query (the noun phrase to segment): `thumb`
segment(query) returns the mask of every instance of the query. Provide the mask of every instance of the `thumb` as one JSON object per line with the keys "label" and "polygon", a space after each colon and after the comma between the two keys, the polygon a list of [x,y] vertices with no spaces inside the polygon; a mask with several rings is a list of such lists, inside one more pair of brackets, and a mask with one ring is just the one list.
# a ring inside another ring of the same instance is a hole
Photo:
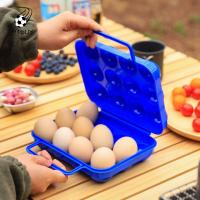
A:
{"label": "thumb", "polygon": [[78,29],[74,30],[68,31],[64,33],[64,37],[66,38],[67,43],[70,43],[76,39],[85,37],[91,35],[92,35],[92,31],[91,30],[83,29]]}
{"label": "thumb", "polygon": [[68,177],[63,174],[59,171],[50,169],[50,168],[47,169],[48,173],[47,171],[48,176],[50,179],[50,184],[57,183],[63,183],[67,181]]}
{"label": "thumb", "polygon": [[49,160],[41,156],[33,156],[33,161],[38,164],[41,165],[48,167],[52,164],[52,161]]}

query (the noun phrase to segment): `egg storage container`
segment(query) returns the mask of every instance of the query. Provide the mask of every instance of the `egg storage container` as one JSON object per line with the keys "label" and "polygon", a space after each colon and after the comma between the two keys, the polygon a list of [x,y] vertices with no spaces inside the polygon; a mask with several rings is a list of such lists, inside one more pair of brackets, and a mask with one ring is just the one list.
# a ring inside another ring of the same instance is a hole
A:
{"label": "egg storage container", "polygon": [[155,139],[151,137],[151,133],[160,134],[167,125],[167,117],[164,105],[164,100],[160,80],[160,72],[158,66],[154,63],[134,56],[133,50],[129,44],[102,32],[95,32],[108,39],[124,45],[129,49],[129,54],[107,45],[101,43],[97,43],[94,49],[87,47],[84,41],[80,40],[76,42],[76,51],[86,91],[91,101],[95,102],[100,109],[99,115],[95,125],[99,124],[103,124],[109,127],[113,134],[114,142],[125,135],[131,137],[137,142],[138,148],[138,152],[130,157],[119,162],[110,168],[104,169],[96,169],[55,146],[39,137],[33,131],[32,134],[35,142],[27,147],[27,151],[32,154],[37,154],[31,149],[38,145],[47,150],[57,158],[66,162],[74,167],[71,171],[64,170],[53,164],[51,167],[54,169],[59,170],[66,175],[71,175],[79,171],[84,173],[97,182],[104,182],[110,179],[117,174],[148,158],[152,153],[157,144]]}

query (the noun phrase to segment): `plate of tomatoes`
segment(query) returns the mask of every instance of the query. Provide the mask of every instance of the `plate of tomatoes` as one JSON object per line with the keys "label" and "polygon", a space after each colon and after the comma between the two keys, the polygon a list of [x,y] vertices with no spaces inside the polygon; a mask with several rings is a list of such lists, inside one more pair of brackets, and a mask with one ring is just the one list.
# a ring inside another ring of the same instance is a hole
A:
{"label": "plate of tomatoes", "polygon": [[176,87],[171,91],[171,95],[167,97],[165,97],[165,102],[166,108],[168,115],[168,127],[175,132],[185,137],[195,140],[200,141],[200,78],[193,78],[190,83],[182,86]]}
{"label": "plate of tomatoes", "polygon": [[15,80],[20,82],[37,84],[50,83],[61,81],[74,76],[79,73],[79,68],[77,58],[74,56],[69,56],[71,55],[65,53],[64,50],[61,50],[57,53],[50,51],[45,51],[42,53],[40,53],[36,59],[25,63],[16,67],[13,71],[4,73],[8,76],[8,77]]}

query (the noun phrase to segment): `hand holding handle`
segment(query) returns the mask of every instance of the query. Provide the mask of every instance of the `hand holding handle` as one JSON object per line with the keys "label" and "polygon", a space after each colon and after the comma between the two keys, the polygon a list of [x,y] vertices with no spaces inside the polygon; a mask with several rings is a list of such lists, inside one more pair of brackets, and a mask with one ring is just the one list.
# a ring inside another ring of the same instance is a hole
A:
{"label": "hand holding handle", "polygon": [[96,34],[106,38],[113,41],[118,43],[128,48],[130,53],[131,59],[134,63],[135,62],[135,58],[133,50],[130,44],[126,42],[119,40],[119,39],[107,34],[104,32],[94,31],[95,34],[96,32]]}
{"label": "hand holding handle", "polygon": [[[70,176],[68,175],[72,175],[76,173],[82,169],[83,167],[84,166],[80,164],[76,167],[70,171],[65,170],[54,164],[53,164],[49,167],[55,170],[57,170],[64,174],[65,175]],[[39,141],[35,141],[35,142],[31,144],[26,147],[26,151],[30,154],[35,155],[37,156],[38,154],[32,150],[32,148],[39,145],[40,144],[42,143]],[[55,149],[54,149],[55,151],[57,150]]]}

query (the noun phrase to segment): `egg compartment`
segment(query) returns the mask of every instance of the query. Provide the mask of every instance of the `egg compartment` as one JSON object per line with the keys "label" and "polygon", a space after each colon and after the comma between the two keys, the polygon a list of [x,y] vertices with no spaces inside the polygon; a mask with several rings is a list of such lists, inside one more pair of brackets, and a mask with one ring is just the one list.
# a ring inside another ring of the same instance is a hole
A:
{"label": "egg compartment", "polygon": [[150,156],[153,150],[156,145],[156,140],[148,136],[145,131],[139,129],[135,127],[130,126],[130,124],[125,123],[112,116],[108,115],[100,110],[98,118],[94,125],[103,124],[109,127],[112,132],[114,139],[114,143],[120,138],[126,136],[132,137],[137,143],[138,147],[138,152],[130,157],[117,163],[113,166],[109,168],[105,169],[96,169],[92,167],[88,162],[88,164],[82,161],[71,155],[67,152],[57,147],[51,143],[45,140],[38,136],[33,132],[32,133],[33,139],[34,137],[35,142],[27,147],[27,152],[36,155],[36,153],[31,149],[36,146],[40,146],[42,150],[43,149],[47,150],[53,156],[61,161],[63,161],[72,166],[73,166],[73,170],[69,171],[64,170],[53,164],[52,163],[51,168],[61,171],[64,175],[71,175],[77,173],[78,171],[83,172],[89,176],[89,177],[98,182],[103,182],[107,181],[120,172],[124,171],[137,163],[141,162],[146,159]]}
{"label": "egg compartment", "polygon": [[[151,62],[135,57],[132,48],[129,44],[105,34],[101,32],[96,32],[102,36],[115,41],[127,47],[130,51],[130,55],[112,47],[97,42],[96,48],[92,49],[87,47],[84,41],[80,40],[76,42],[76,50],[86,91],[91,101],[95,102],[100,109],[99,115],[95,125],[99,124],[103,124],[109,127],[112,132],[115,142],[120,138],[124,136],[132,137],[137,143],[138,147],[138,152],[130,157],[119,162],[110,168],[104,169],[96,169],[85,163],[73,156],[39,137],[32,131],[32,135],[35,140],[35,142],[27,147],[27,151],[32,154],[36,154],[32,150],[33,147],[39,145],[45,148],[59,159],[64,161],[75,167],[70,171],[66,171],[54,165],[50,166],[54,169],[59,170],[66,175],[71,175],[79,171],[83,172],[89,176],[92,179],[98,182],[104,182],[110,179],[115,175],[148,158],[152,153],[156,145],[156,140],[149,135],[152,133],[160,134],[166,126],[167,122],[167,118],[164,103],[163,93],[160,82],[160,73],[157,65]],[[106,58],[110,56],[111,59]]]}

